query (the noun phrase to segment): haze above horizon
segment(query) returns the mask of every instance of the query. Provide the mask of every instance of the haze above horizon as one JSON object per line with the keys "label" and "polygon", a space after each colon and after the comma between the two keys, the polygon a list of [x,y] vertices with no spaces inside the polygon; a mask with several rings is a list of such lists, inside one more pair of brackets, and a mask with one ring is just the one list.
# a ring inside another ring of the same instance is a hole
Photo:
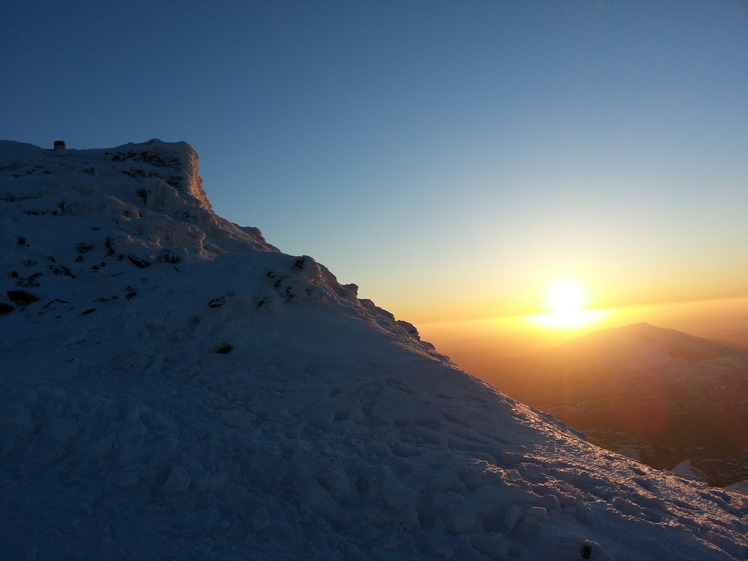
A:
{"label": "haze above horizon", "polygon": [[748,296],[748,160],[745,156],[748,145],[748,10],[744,1],[718,2],[377,2],[245,2],[99,2],[69,6],[53,2],[15,3],[4,8],[0,38],[1,138],[50,147],[58,137],[74,148],[106,147],[153,138],[191,143],[199,153],[205,189],[217,213],[239,224],[260,227],[268,241],[290,254],[307,254],[329,267],[343,283],[358,283],[360,294],[415,325],[547,312],[543,300],[547,287],[559,277],[573,277],[588,290],[587,307],[597,309]]}

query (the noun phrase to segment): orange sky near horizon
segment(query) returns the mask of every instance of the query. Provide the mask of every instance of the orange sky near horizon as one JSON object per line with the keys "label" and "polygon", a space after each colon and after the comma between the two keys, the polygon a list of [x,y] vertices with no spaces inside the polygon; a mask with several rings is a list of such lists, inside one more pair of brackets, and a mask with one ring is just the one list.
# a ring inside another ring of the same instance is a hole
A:
{"label": "orange sky near horizon", "polygon": [[[733,256],[724,259],[721,266],[710,266],[710,256],[701,254],[689,260],[681,257],[678,261],[660,255],[661,262],[647,269],[633,266],[631,262],[617,263],[612,257],[608,263],[578,255],[559,254],[556,262],[526,263],[525,268],[504,268],[502,263],[488,260],[478,269],[459,266],[443,271],[441,265],[419,271],[405,284],[378,285],[375,281],[376,291],[369,283],[362,285],[363,297],[370,298],[378,305],[392,312],[399,318],[417,325],[422,324],[466,321],[547,313],[546,293],[549,287],[560,278],[572,278],[580,284],[586,295],[585,308],[601,310],[642,308],[748,298],[748,259],[738,259],[740,243],[732,246]],[[473,257],[473,268],[479,260]]]}
{"label": "orange sky near horizon", "polygon": [[461,321],[416,324],[422,339],[435,345],[438,351],[450,357],[459,367],[479,377],[489,374],[492,369],[498,368],[503,360],[524,356],[558,345],[596,330],[645,322],[658,327],[674,329],[696,336],[720,340],[748,347],[748,297],[627,307],[602,310],[595,310],[598,321],[576,328],[558,329],[542,326],[537,322],[538,316],[517,316]]}

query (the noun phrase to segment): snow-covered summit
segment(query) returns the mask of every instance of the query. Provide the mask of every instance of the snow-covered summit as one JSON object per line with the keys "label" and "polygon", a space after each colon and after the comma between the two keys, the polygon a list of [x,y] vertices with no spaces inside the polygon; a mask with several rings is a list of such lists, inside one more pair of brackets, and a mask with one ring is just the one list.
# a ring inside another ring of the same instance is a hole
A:
{"label": "snow-covered summit", "polygon": [[103,150],[46,150],[16,143],[0,142],[0,493],[0,549],[3,559],[220,559],[448,559],[741,560],[747,557],[746,521],[748,498],[662,473],[591,445],[548,416],[517,403],[461,371],[419,338],[415,328],[357,296],[355,285],[341,285],[329,271],[310,257],[285,255],[266,243],[257,229],[236,226],[214,214],[200,186],[194,151],[186,145],[151,142]]}
{"label": "snow-covered summit", "polygon": [[[369,301],[358,300],[356,285],[341,286],[328,270],[308,256],[295,257],[282,254],[265,241],[259,229],[239,226],[215,215],[203,190],[197,168],[197,154],[187,142],[169,143],[153,140],[141,144],[130,143],[110,149],[52,151],[14,142],[0,141],[0,203],[4,203],[0,220],[0,262],[11,272],[5,280],[5,312],[16,306],[25,311],[30,299],[44,303],[35,315],[42,316],[107,302],[129,300],[141,291],[134,286],[172,277],[189,278],[190,292],[207,265],[219,271],[217,279],[199,279],[209,287],[221,286],[221,275],[258,274],[264,279],[256,284],[251,276],[244,279],[246,290],[254,291],[257,309],[271,309],[279,302],[325,299],[344,300],[358,311],[400,333],[410,333],[417,340],[415,328],[405,322],[395,322],[392,316]],[[431,349],[429,345],[419,342],[420,347]]]}
{"label": "snow-covered summit", "polygon": [[[30,240],[36,235],[49,236],[38,243],[48,247],[55,239],[64,240],[76,234],[81,246],[99,243],[95,231],[109,236],[108,246],[119,255],[149,262],[161,259],[208,258],[231,251],[275,251],[255,228],[242,228],[215,215],[203,190],[198,172],[198,155],[188,143],[168,143],[152,140],[141,144],[128,144],[110,149],[74,150],[46,150],[27,144],[0,140],[0,200],[9,204],[3,220],[17,222],[20,215],[47,217],[52,220],[37,220],[34,224],[35,232],[28,232]],[[19,240],[7,239],[0,239],[7,248]]]}
{"label": "snow-covered summit", "polygon": [[29,144],[7,141],[0,141],[0,149],[7,160],[8,164],[4,170],[17,177],[36,173],[47,174],[62,171],[79,171],[95,176],[105,171],[120,173],[136,178],[156,177],[168,184],[182,194],[195,198],[201,207],[211,208],[203,190],[198,168],[198,155],[190,145],[184,142],[168,143],[155,139],[142,143],[130,143],[110,149],[73,150],[66,147],[52,150],[45,150]]}

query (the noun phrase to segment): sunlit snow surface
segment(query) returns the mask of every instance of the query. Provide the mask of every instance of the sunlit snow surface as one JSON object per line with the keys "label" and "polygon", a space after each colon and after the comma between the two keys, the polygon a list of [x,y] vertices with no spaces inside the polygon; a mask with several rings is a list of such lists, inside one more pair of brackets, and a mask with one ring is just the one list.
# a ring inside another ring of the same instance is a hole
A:
{"label": "sunlit snow surface", "polygon": [[106,150],[52,151],[16,143],[0,143],[0,261],[2,268],[0,339],[0,558],[9,560],[136,559],[142,560],[355,559],[698,560],[747,559],[746,497],[668,475],[590,445],[549,418],[511,400],[463,372],[418,339],[414,328],[357,296],[355,285],[340,286],[332,274],[311,258],[284,255],[265,243],[258,230],[234,225],[212,214],[197,177],[196,156],[188,145],[153,141]]}

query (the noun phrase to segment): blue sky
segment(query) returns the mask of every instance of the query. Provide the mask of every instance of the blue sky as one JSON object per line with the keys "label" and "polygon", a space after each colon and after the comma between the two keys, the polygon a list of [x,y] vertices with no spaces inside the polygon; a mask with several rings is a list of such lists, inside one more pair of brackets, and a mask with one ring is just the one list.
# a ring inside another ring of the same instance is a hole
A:
{"label": "blue sky", "polygon": [[544,286],[557,276],[574,276],[590,290],[593,305],[607,306],[747,295],[748,289],[748,3],[742,1],[541,1],[151,2],[18,2],[5,6],[0,17],[0,138],[48,146],[58,137],[74,148],[106,147],[153,138],[191,143],[199,153],[204,186],[216,212],[239,224],[259,227],[269,241],[287,253],[312,255],[345,282],[355,282],[364,296],[410,322],[461,319],[537,311]]}

